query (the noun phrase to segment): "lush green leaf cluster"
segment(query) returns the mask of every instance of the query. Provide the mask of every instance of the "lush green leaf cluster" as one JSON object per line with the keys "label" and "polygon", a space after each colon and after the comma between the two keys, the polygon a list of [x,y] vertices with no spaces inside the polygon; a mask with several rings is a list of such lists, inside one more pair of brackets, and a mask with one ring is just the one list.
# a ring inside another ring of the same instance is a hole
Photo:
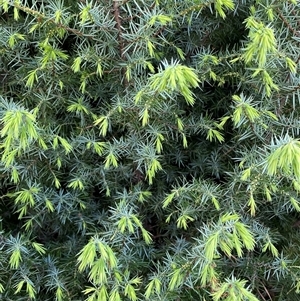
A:
{"label": "lush green leaf cluster", "polygon": [[262,300],[295,301],[300,299],[299,221],[300,217],[300,134],[299,119],[300,79],[297,70],[300,60],[300,3],[295,0],[75,0],[0,0],[0,192],[0,300],[89,301],[152,300],[253,301]]}

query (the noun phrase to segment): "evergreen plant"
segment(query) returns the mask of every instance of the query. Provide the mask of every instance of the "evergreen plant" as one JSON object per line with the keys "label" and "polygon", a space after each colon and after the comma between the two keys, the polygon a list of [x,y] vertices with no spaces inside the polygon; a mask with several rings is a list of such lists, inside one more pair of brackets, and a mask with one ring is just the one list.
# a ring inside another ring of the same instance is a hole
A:
{"label": "evergreen plant", "polygon": [[139,301],[143,300],[166,301],[190,300],[213,301],[300,301],[300,142],[299,103],[300,79],[297,70],[300,60],[300,2],[295,0],[144,0],[0,0],[0,296],[0,300],[75,301]]}

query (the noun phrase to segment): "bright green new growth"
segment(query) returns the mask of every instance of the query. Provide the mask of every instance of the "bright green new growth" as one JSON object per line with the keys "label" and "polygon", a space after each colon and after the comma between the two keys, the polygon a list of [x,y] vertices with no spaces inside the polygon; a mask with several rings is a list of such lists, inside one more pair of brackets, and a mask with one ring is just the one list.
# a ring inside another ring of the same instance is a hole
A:
{"label": "bright green new growth", "polygon": [[277,140],[274,146],[277,146],[273,152],[268,156],[267,161],[267,170],[270,175],[275,175],[280,170],[285,174],[294,176],[299,182],[300,178],[300,141],[297,139],[291,139],[288,135],[284,141]]}
{"label": "bright green new growth", "polygon": [[[36,123],[35,125],[37,110],[30,112],[11,103],[7,103],[7,108],[4,115],[1,119],[3,125],[0,132],[3,139],[1,144],[1,148],[3,149],[1,161],[5,164],[6,167],[10,166],[14,161],[14,160],[17,155],[21,155],[22,151],[25,151],[39,136],[37,132]],[[2,97],[2,104],[5,105],[5,101]]]}
{"label": "bright green new growth", "polygon": [[273,30],[269,27],[260,22],[257,22],[253,16],[250,16],[246,21],[246,26],[249,30],[249,39],[250,41],[245,50],[244,58],[246,63],[248,64],[254,59],[257,64],[259,68],[265,67],[268,55],[274,54],[277,52],[276,41]]}
{"label": "bright green new growth", "polygon": [[[225,283],[214,293],[213,294],[213,300],[216,301],[222,300],[231,301],[242,301],[247,300],[252,301],[256,301],[260,300],[258,299],[251,293],[245,287],[247,283],[245,280],[241,280],[235,279],[234,277],[231,279],[226,279],[226,283]],[[227,296],[224,299],[223,296]]]}
{"label": "bright green new growth", "polygon": [[206,242],[204,250],[205,256],[208,261],[212,261],[216,255],[217,247],[220,246],[220,248],[227,256],[232,257],[232,250],[235,249],[238,257],[242,257],[243,254],[242,247],[246,248],[248,250],[254,250],[255,242],[252,233],[248,231],[243,223],[238,222],[239,218],[236,214],[234,215],[229,214],[222,216],[218,224],[219,227],[215,227],[214,233],[211,233]]}
{"label": "bright green new growth", "polygon": [[172,62],[170,65],[166,62],[163,63],[165,69],[155,74],[150,77],[150,84],[149,89],[156,92],[160,93],[164,92],[166,93],[170,92],[177,91],[182,94],[188,104],[193,105],[194,101],[192,92],[190,88],[197,88],[199,80],[193,69],[181,65],[176,62]]}

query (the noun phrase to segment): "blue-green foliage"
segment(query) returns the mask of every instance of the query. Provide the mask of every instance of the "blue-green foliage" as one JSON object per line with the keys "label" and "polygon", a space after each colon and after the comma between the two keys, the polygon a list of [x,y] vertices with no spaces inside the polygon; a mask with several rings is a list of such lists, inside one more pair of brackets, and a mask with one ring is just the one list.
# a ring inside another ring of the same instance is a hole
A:
{"label": "blue-green foliage", "polygon": [[298,300],[300,289],[299,253],[300,167],[299,117],[300,81],[297,71],[300,59],[300,40],[299,31],[300,7],[298,1],[264,0],[259,1],[229,0],[123,0],[60,1],[0,0],[0,222],[0,300],[114,301],[125,300],[188,300],[217,301]]}

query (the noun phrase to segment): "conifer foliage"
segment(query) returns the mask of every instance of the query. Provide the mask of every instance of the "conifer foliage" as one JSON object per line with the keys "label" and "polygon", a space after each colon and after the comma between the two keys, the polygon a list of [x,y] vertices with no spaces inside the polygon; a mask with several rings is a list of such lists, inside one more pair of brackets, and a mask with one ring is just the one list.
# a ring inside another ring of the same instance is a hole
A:
{"label": "conifer foliage", "polygon": [[0,170],[0,300],[77,301],[166,300],[256,301],[261,300],[295,301],[300,299],[300,213],[300,134],[299,119],[300,79],[297,70],[300,60],[300,3],[294,0],[61,0],[0,0]]}

